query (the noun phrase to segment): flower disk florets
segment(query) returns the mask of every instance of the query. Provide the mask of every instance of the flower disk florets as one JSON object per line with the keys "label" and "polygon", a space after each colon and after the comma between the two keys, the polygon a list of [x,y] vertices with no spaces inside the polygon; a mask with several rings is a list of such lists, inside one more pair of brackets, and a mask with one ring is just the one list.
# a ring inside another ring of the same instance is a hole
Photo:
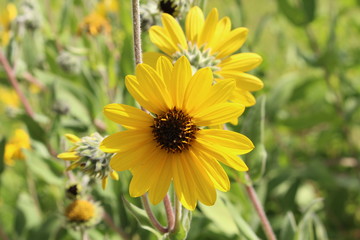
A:
{"label": "flower disk florets", "polygon": [[153,128],[152,132],[154,136],[154,140],[158,143],[158,146],[165,150],[169,153],[179,153],[183,151],[188,149],[192,142],[196,138],[195,133],[199,130],[193,122],[190,116],[181,110],[177,110],[176,107],[172,109],[157,116],[154,120]]}

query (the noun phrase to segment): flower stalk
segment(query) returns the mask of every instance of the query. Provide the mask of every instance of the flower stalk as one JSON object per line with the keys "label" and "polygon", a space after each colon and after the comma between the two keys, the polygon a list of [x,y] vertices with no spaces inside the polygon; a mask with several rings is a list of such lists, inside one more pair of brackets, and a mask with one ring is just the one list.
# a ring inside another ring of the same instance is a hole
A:
{"label": "flower stalk", "polygon": [[13,87],[20,99],[20,100],[23,104],[26,112],[29,117],[34,118],[34,113],[31,106],[23,93],[20,88],[17,80],[15,74],[14,70],[13,70],[8,61],[2,52],[0,50],[0,63],[3,67],[8,77],[8,79],[10,83]]}
{"label": "flower stalk", "polygon": [[276,240],[276,237],[270,224],[263,207],[251,182],[251,180],[250,176],[247,172],[245,175],[247,183],[248,182],[250,182],[250,184],[245,184],[245,187],[251,201],[259,217],[264,231],[268,240]]}

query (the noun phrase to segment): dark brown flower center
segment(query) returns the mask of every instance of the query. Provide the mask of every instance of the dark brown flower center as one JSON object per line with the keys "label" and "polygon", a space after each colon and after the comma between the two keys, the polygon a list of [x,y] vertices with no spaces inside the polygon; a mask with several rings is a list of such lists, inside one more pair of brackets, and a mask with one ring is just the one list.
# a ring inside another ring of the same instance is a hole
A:
{"label": "dark brown flower center", "polygon": [[159,6],[159,10],[165,13],[167,13],[175,17],[177,17],[178,13],[177,9],[177,5],[174,0],[160,0],[159,3],[158,8]]}
{"label": "dark brown flower center", "polygon": [[195,134],[199,129],[194,124],[191,117],[187,114],[180,110],[179,111],[176,107],[168,111],[157,116],[154,120],[153,128],[152,132],[154,136],[154,139],[162,149],[164,149],[169,153],[179,153],[183,151],[188,149],[194,139],[196,139]]}

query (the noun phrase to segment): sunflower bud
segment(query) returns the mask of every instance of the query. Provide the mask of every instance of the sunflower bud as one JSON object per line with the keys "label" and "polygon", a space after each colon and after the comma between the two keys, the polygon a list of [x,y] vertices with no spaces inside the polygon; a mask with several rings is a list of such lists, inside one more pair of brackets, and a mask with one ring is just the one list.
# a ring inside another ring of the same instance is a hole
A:
{"label": "sunflower bud", "polygon": [[66,51],[62,51],[59,55],[56,60],[59,65],[64,72],[70,73],[74,74],[79,73],[81,65],[81,61],[80,61],[79,57],[76,56]]}
{"label": "sunflower bud", "polygon": [[71,170],[78,167],[86,174],[94,178],[102,179],[102,185],[105,190],[107,183],[108,176],[115,180],[119,180],[118,174],[111,168],[109,164],[111,158],[113,154],[104,152],[99,149],[100,144],[103,138],[100,134],[96,132],[90,136],[86,136],[82,138],[78,138],[77,136],[70,134],[66,134],[66,137],[76,145],[69,150],[70,151],[59,154],[58,157],[65,160],[74,161],[66,170]]}

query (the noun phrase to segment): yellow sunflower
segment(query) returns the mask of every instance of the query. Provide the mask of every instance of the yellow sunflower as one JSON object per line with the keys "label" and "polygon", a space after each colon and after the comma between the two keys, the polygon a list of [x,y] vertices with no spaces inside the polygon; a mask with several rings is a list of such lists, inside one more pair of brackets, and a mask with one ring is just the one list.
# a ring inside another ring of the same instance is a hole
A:
{"label": "yellow sunflower", "polygon": [[235,132],[219,129],[209,129],[205,127],[219,124],[223,124],[241,115],[246,107],[237,103],[227,102],[227,95],[231,93],[235,87],[235,80],[224,80],[214,85],[212,72],[210,68],[203,68],[192,75],[191,65],[186,57],[182,57],[176,61],[174,65],[165,57],[160,57],[155,69],[146,64],[139,64],[136,68],[136,76],[130,75],[126,77],[126,87],[139,104],[150,112],[149,114],[137,108],[121,104],[110,104],[104,107],[104,114],[111,120],[122,125],[127,130],[113,134],[104,139],[100,146],[103,151],[116,154],[111,159],[110,166],[117,171],[131,170],[133,177],[130,184],[130,195],[134,197],[140,196],[148,192],[149,199],[154,204],[159,203],[167,193],[170,183],[173,182],[177,197],[187,209],[193,210],[196,206],[198,200],[207,205],[213,205],[216,199],[216,189],[223,191],[228,191],[230,187],[228,176],[218,161],[240,171],[248,171],[247,165],[237,155],[249,152],[254,148],[253,143],[245,136]]}
{"label": "yellow sunflower", "polygon": [[102,179],[102,188],[105,189],[107,185],[108,181],[108,176],[115,180],[119,179],[117,172],[110,168],[109,163],[112,154],[105,153],[99,149],[99,145],[103,138],[99,133],[95,133],[90,136],[80,138],[72,134],[65,134],[65,137],[75,145],[66,152],[60,153],[57,157],[64,160],[70,161],[74,161],[68,168],[67,170],[71,170],[78,167],[85,173],[93,177]]}
{"label": "yellow sunflower", "polygon": [[[205,20],[202,10],[198,7],[192,7],[186,18],[185,34],[177,21],[171,15],[164,13],[162,16],[162,21],[163,27],[157,26],[151,27],[149,31],[151,41],[162,51],[174,61],[181,56],[185,56],[189,59],[194,71],[204,67],[210,67],[217,81],[224,79],[233,78],[236,82],[236,87],[230,96],[230,100],[244,104],[246,106],[250,106],[254,105],[256,101],[251,92],[260,90],[263,86],[262,80],[246,72],[255,68],[262,62],[262,58],[258,54],[252,53],[240,53],[234,54],[244,43],[247,36],[248,30],[242,27],[231,30],[231,21],[227,16],[219,20],[218,12],[216,8],[211,11]],[[156,59],[162,54],[150,52],[144,54],[144,62],[154,66],[156,63]]]}
{"label": "yellow sunflower", "polygon": [[14,160],[23,160],[25,157],[22,151],[22,149],[30,149],[30,139],[28,135],[25,131],[21,129],[16,129],[14,135],[6,144],[5,147],[4,160],[5,164],[10,166],[14,165]]}

